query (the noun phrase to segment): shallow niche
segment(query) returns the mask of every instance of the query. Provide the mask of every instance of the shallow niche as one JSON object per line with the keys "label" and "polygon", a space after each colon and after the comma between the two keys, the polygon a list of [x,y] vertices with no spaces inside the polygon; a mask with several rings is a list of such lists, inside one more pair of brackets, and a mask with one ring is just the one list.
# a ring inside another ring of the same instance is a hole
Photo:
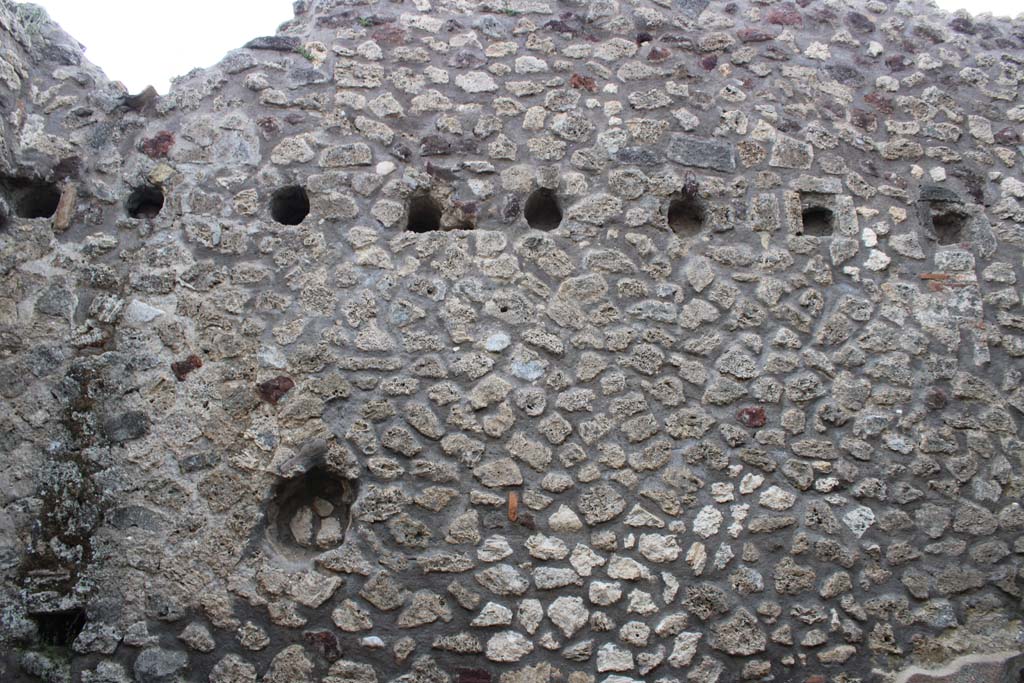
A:
{"label": "shallow niche", "polygon": [[693,236],[698,234],[703,230],[706,220],[706,211],[696,196],[688,194],[673,198],[670,202],[667,213],[667,221],[671,230],[680,236]]}
{"label": "shallow niche", "polygon": [[544,231],[550,231],[558,228],[562,221],[563,214],[556,195],[554,191],[546,188],[540,188],[531,193],[524,206],[524,217],[531,228]]}
{"label": "shallow niche", "polygon": [[303,222],[310,212],[310,202],[305,187],[295,185],[279,189],[274,194],[271,200],[271,215],[276,222],[285,225],[298,225]]}
{"label": "shallow niche", "polygon": [[953,245],[964,241],[966,230],[968,214],[961,204],[950,202],[933,202],[928,205],[928,209],[932,227],[936,241],[940,245]]}
{"label": "shallow niche", "polygon": [[126,201],[125,208],[130,217],[138,219],[153,219],[162,211],[165,200],[163,190],[156,186],[148,185],[135,188],[131,193]]}
{"label": "shallow niche", "polygon": [[356,497],[357,485],[355,481],[341,478],[320,465],[301,475],[282,483],[276,492],[268,513],[268,530],[282,548],[309,553],[318,552],[338,547],[344,542],[350,519],[350,508]]}
{"label": "shallow niche", "polygon": [[56,213],[61,197],[61,190],[57,184],[34,179],[14,178],[0,179],[0,187],[10,206],[5,210],[0,210],[0,227],[5,227],[11,217],[11,211],[15,217],[26,219],[51,218]]}
{"label": "shallow niche", "polygon": [[442,213],[440,205],[429,194],[417,194],[409,198],[406,231],[417,233],[426,233],[440,230]]}
{"label": "shallow niche", "polygon": [[71,646],[84,628],[87,619],[84,609],[73,609],[65,611],[32,614],[31,619],[36,624],[39,643],[44,646],[62,648]]}

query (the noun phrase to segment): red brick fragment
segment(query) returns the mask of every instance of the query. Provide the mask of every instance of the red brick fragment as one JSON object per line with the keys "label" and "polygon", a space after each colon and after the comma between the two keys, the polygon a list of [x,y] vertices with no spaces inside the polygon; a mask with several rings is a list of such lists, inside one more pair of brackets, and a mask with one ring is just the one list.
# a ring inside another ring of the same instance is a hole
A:
{"label": "red brick fragment", "polygon": [[316,652],[324,659],[330,662],[336,661],[342,657],[342,653],[340,645],[336,636],[328,631],[323,630],[319,631],[308,631],[303,634],[304,639],[310,646]]}
{"label": "red brick fragment", "polygon": [[481,669],[473,669],[461,668],[457,670],[458,683],[492,683],[492,675],[488,671]]}
{"label": "red brick fragment", "polygon": [[184,360],[175,362],[171,364],[172,371],[179,382],[184,381],[188,375],[194,370],[201,368],[203,364],[201,359],[196,355],[193,354]]}
{"label": "red brick fragment", "polygon": [[671,51],[665,48],[655,46],[651,49],[647,57],[648,61],[657,63],[667,59],[672,55]]}
{"label": "red brick fragment", "polygon": [[592,93],[597,92],[597,85],[594,78],[575,73],[570,77],[570,84],[573,89],[584,89]]}
{"label": "red brick fragment", "polygon": [[275,406],[286,393],[296,386],[294,382],[291,378],[285,376],[280,376],[257,385],[257,389],[260,396],[263,400]]}
{"label": "red brick fragment", "polygon": [[737,419],[745,426],[751,428],[758,428],[766,425],[766,414],[764,409],[759,407],[748,407],[740,410],[737,414]]}
{"label": "red brick fragment", "polygon": [[803,26],[803,19],[796,6],[790,2],[783,2],[768,12],[766,19],[768,23],[785,26]]}
{"label": "red brick fragment", "polygon": [[175,134],[169,131],[160,131],[154,137],[145,139],[141,143],[140,148],[143,153],[152,158],[166,158],[175,143]]}
{"label": "red brick fragment", "polygon": [[741,42],[746,43],[766,42],[774,39],[775,36],[765,31],[751,28],[745,28],[737,31],[737,36]]}

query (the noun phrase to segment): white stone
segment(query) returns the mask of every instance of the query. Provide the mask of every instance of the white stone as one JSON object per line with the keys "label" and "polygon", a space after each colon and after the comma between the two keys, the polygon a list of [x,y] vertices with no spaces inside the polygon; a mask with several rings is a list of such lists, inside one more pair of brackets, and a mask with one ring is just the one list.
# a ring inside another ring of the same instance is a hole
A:
{"label": "white stone", "polygon": [[506,626],[512,624],[513,614],[511,609],[497,603],[492,602],[488,602],[471,622],[471,626],[479,627],[496,626]]}
{"label": "white stone", "polygon": [[1001,181],[1000,186],[1002,194],[1012,196],[1019,199],[1024,199],[1024,182],[1021,181],[1011,176],[1007,176]]}
{"label": "white stone", "polygon": [[632,654],[629,650],[618,646],[614,643],[606,643],[597,651],[597,671],[602,673],[610,671],[619,672],[632,670],[634,667],[634,662]]}
{"label": "white stone", "polygon": [[577,544],[573,550],[570,559],[570,563],[577,573],[581,576],[586,577],[592,574],[593,568],[602,566],[606,563],[606,559],[600,556],[587,546],[582,544]]}
{"label": "white stone", "polygon": [[646,591],[635,589],[630,592],[628,599],[627,612],[644,615],[650,615],[655,614],[659,611],[659,607],[654,600],[653,595]]}
{"label": "white stone", "polygon": [[843,521],[859,539],[865,532],[875,523],[875,516],[872,510],[865,506],[859,506],[852,509],[843,516]]}
{"label": "white stone", "polygon": [[719,547],[715,554],[713,564],[715,568],[719,570],[724,569],[735,556],[735,554],[730,545],[723,543]]}
{"label": "white stone", "polygon": [[740,483],[739,490],[742,495],[747,495],[755,491],[763,484],[765,479],[762,475],[751,473],[747,473],[742,479]]}
{"label": "white stone", "polygon": [[702,508],[693,522],[693,532],[706,539],[718,533],[724,518],[721,512],[715,507],[709,505]]}
{"label": "white stone", "polygon": [[632,581],[651,578],[651,572],[643,565],[631,558],[618,555],[613,555],[609,563],[607,571],[609,577],[615,579],[620,579]]}
{"label": "white stone", "polygon": [[676,636],[672,653],[669,656],[668,661],[671,666],[679,668],[689,666],[696,654],[698,642],[701,638],[701,633],[695,632],[684,632]]}
{"label": "white stone", "polygon": [[667,572],[662,572],[661,576],[665,586],[662,592],[662,598],[664,603],[669,604],[674,600],[678,592],[680,585],[678,580],[672,573],[665,571]]}
{"label": "white stone", "polygon": [[521,74],[538,73],[545,72],[549,70],[548,64],[543,60],[534,56],[521,56],[516,59],[514,67],[516,73]]}
{"label": "white stone", "polygon": [[164,311],[137,300],[133,299],[125,309],[123,316],[123,321],[129,324],[141,324],[148,323],[165,314]]}
{"label": "white stone", "polygon": [[375,170],[378,176],[386,176],[390,174],[396,170],[396,166],[393,162],[389,161],[383,161],[376,164]]}
{"label": "white stone", "polygon": [[639,540],[639,551],[647,560],[657,563],[671,562],[677,559],[682,551],[674,535],[642,534]]}
{"label": "white stone", "polygon": [[485,540],[477,550],[477,558],[484,562],[495,562],[510,556],[513,552],[507,540],[501,536],[491,536]]}
{"label": "white stone", "polygon": [[565,543],[560,539],[553,537],[549,537],[542,534],[535,534],[526,540],[526,547],[530,555],[535,558],[542,560],[560,560],[565,558],[569,554],[569,550]]}
{"label": "white stone", "polygon": [[464,91],[470,93],[493,92],[497,90],[498,86],[491,76],[485,72],[477,71],[470,71],[456,76],[456,85]]}
{"label": "white stone", "polygon": [[589,584],[588,593],[588,597],[591,603],[601,606],[609,606],[617,602],[622,596],[623,593],[620,582],[608,582],[595,580]]}
{"label": "white stone", "polygon": [[511,343],[511,338],[506,332],[498,332],[489,335],[485,342],[485,347],[487,351],[494,352],[499,352],[505,350]]}
{"label": "white stone", "polygon": [[726,503],[731,502],[735,499],[734,492],[734,484],[727,482],[714,482],[711,486],[711,491],[712,499],[718,503]]}
{"label": "white stone", "polygon": [[583,598],[572,596],[562,596],[554,600],[548,607],[547,611],[548,617],[561,631],[566,638],[570,638],[586,624],[589,618],[589,611],[585,608]]}
{"label": "white stone", "polygon": [[891,259],[888,255],[883,252],[876,249],[871,249],[868,257],[864,263],[864,267],[872,271],[878,271],[883,270],[889,266]]}
{"label": "white stone", "polygon": [[528,634],[533,635],[537,630],[542,622],[544,615],[543,607],[539,600],[535,599],[525,599],[520,602],[517,617],[519,624]]}
{"label": "white stone", "polygon": [[796,500],[796,495],[777,486],[771,486],[770,488],[762,492],[759,498],[759,504],[763,507],[773,510],[779,511],[786,510],[792,507]]}
{"label": "white stone", "polygon": [[551,531],[558,533],[573,533],[582,529],[583,525],[578,515],[570,508],[565,505],[560,505],[557,511],[549,517],[548,524]]}
{"label": "white stone", "polygon": [[485,655],[489,660],[497,662],[517,662],[533,651],[534,647],[533,643],[520,633],[513,631],[504,631],[496,634],[489,639],[486,645]]}
{"label": "white stone", "polygon": [[693,542],[687,552],[686,561],[693,571],[695,576],[699,576],[703,573],[707,560],[707,553],[704,544],[697,542]]}

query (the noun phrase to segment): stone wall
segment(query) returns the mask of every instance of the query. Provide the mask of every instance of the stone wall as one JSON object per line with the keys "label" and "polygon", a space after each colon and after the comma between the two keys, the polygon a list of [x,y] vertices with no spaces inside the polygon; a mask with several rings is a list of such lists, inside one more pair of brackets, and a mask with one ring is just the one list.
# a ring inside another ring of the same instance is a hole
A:
{"label": "stone wall", "polygon": [[0,572],[0,680],[11,681],[286,683],[874,681],[905,668],[1021,650],[1024,317],[1018,280],[1023,275],[1024,21],[944,13],[922,2],[627,0],[299,0],[293,22],[178,80],[168,96],[130,95],[83,59],[81,48],[35,7],[0,0]]}

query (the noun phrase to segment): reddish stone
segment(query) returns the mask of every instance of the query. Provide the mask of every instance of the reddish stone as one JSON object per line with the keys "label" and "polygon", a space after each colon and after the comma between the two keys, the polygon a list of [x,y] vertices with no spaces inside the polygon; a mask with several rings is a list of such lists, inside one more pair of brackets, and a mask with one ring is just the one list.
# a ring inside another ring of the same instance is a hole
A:
{"label": "reddish stone", "polygon": [[947,402],[946,394],[939,387],[932,387],[924,394],[924,402],[927,407],[932,410],[940,410],[946,406]]}
{"label": "reddish stone", "polygon": [[758,428],[766,425],[766,414],[764,409],[759,407],[748,407],[740,410],[737,414],[737,419],[745,426],[751,428]]}
{"label": "reddish stone", "polygon": [[257,385],[257,389],[260,396],[263,400],[275,406],[282,397],[296,385],[291,378],[284,376],[280,376]]}
{"label": "reddish stone", "polygon": [[711,71],[715,69],[718,63],[718,57],[715,55],[711,55],[705,57],[701,59],[700,64],[702,68],[706,71]]}
{"label": "reddish stone", "polygon": [[266,138],[276,134],[280,131],[280,122],[274,117],[263,117],[258,120],[257,124]]}
{"label": "reddish stone", "polygon": [[885,64],[889,67],[892,72],[900,72],[906,70],[912,62],[904,55],[891,55],[885,59]]}
{"label": "reddish stone", "polygon": [[143,140],[139,148],[143,153],[152,158],[166,158],[175,143],[175,134],[169,131],[160,131],[154,137]]}
{"label": "reddish stone", "polygon": [[652,62],[660,62],[668,59],[671,55],[671,51],[665,48],[657,47],[653,47],[648,54],[647,59]]}
{"label": "reddish stone", "polygon": [[394,25],[386,25],[373,31],[371,36],[378,44],[397,45],[401,45],[407,43],[407,38],[405,30],[398,26]]}
{"label": "reddish stone", "polygon": [[877,116],[872,112],[857,108],[850,109],[851,119],[851,123],[855,126],[869,132],[873,131],[877,129]]}
{"label": "reddish stone", "polygon": [[458,683],[492,683],[492,676],[488,671],[480,669],[468,669],[462,668],[457,670]]}
{"label": "reddish stone", "polygon": [[997,142],[1007,145],[1015,145],[1020,143],[1021,139],[1019,134],[1013,127],[1007,127],[1000,130],[994,134],[994,137]]}
{"label": "reddish stone", "polygon": [[330,662],[336,661],[342,657],[342,653],[340,645],[336,636],[332,633],[328,631],[308,631],[303,634],[304,639],[314,651],[315,651],[324,659]]}
{"label": "reddish stone", "polygon": [[788,26],[803,26],[803,20],[796,6],[790,2],[784,2],[775,7],[767,14],[766,19],[768,23],[777,25]]}
{"label": "reddish stone", "polygon": [[203,364],[201,359],[195,355],[191,355],[183,361],[175,362],[171,364],[172,371],[179,382],[184,381],[190,372],[196,369],[201,368]]}
{"label": "reddish stone", "polygon": [[865,96],[863,100],[872,105],[881,112],[885,114],[891,114],[894,110],[893,102],[891,98],[888,98],[876,92],[872,92]]}
{"label": "reddish stone", "polygon": [[584,76],[575,72],[570,79],[570,84],[573,89],[584,89],[592,93],[598,92],[596,82],[592,77]]}
{"label": "reddish stone", "polygon": [[749,28],[745,28],[737,31],[737,35],[741,42],[747,43],[766,42],[774,39],[774,36],[768,32],[757,29]]}

